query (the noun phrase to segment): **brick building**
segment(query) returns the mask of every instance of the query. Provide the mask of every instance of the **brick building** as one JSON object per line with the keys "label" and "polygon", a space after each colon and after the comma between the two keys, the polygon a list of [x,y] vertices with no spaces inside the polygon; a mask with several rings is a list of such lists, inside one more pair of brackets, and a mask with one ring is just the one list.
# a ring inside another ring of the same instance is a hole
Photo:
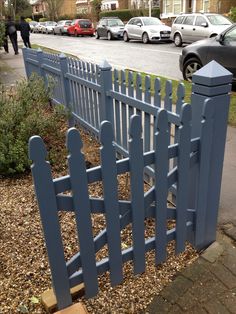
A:
{"label": "brick building", "polygon": [[[42,17],[40,16],[47,17],[48,15],[47,2],[44,0],[31,0],[30,4],[32,5],[32,12],[33,18],[36,18],[38,16]],[[76,4],[75,0],[63,0],[58,13],[60,17],[61,16],[64,15],[75,16],[76,14]]]}
{"label": "brick building", "polygon": [[231,7],[236,6],[236,0],[161,0],[160,3],[161,13],[161,17],[164,18],[172,18],[181,13],[185,13],[200,12],[200,11],[205,12],[218,13],[222,14],[226,14],[230,11]]}

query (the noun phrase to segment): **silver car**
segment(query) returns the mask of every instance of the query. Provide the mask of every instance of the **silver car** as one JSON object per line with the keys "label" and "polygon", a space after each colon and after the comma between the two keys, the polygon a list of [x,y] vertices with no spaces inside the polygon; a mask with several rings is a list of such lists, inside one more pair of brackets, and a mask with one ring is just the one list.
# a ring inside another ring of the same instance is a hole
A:
{"label": "silver car", "polygon": [[45,24],[45,22],[38,22],[33,29],[33,33],[41,33],[42,32],[42,28]]}
{"label": "silver car", "polygon": [[137,40],[142,40],[145,44],[149,42],[150,41],[169,41],[170,39],[171,28],[162,23],[158,18],[150,17],[135,17],[130,19],[128,23],[125,26],[123,37],[124,41],[127,42],[132,39]]}
{"label": "silver car", "polygon": [[219,14],[202,13],[194,14],[182,14],[176,17],[172,25],[171,34],[171,40],[174,40],[175,46],[180,47],[184,43],[191,43],[202,39],[214,37],[216,36],[228,28],[233,23],[229,19]]}
{"label": "silver car", "polygon": [[70,26],[72,21],[70,20],[60,20],[62,21],[58,21],[58,22],[54,28],[53,33],[55,35],[60,34],[58,35],[68,34],[67,32],[67,28]]}
{"label": "silver car", "polygon": [[57,23],[53,21],[47,21],[42,27],[41,32],[44,33],[48,34],[53,33],[53,30],[55,26]]}

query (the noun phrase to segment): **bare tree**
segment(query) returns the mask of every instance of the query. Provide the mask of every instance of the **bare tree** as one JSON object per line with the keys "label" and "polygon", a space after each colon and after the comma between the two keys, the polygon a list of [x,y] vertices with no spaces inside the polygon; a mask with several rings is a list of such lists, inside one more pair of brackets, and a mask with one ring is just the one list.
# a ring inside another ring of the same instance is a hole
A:
{"label": "bare tree", "polygon": [[60,9],[62,4],[64,0],[46,0],[45,2],[47,3],[48,11],[48,15],[50,20],[57,20],[57,19],[60,15]]}

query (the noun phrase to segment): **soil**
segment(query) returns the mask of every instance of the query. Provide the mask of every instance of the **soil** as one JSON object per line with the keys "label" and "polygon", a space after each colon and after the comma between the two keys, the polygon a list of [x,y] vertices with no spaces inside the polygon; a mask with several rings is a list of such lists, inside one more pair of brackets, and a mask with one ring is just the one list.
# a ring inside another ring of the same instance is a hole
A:
{"label": "soil", "polygon": [[[0,216],[0,298],[0,314],[29,313],[46,313],[40,302],[40,294],[51,287],[50,273],[37,204],[35,197],[31,174],[26,175],[15,178],[2,178],[0,184],[1,205]],[[109,285],[109,272],[99,277],[99,294],[94,298],[87,300],[83,299],[89,313],[139,313],[143,312],[154,296],[160,292],[174,277],[176,273],[196,260],[198,255],[191,246],[187,245],[186,251],[178,256],[174,255],[174,242],[168,245],[168,258],[166,262],[155,268],[154,257],[154,252],[146,253],[146,270],[144,274],[133,276],[132,262],[126,263],[124,267],[124,279],[123,283],[113,288]],[[73,213],[59,213],[66,259],[70,258],[79,248],[77,240]],[[84,146],[83,150],[89,167],[99,165],[99,144],[93,139],[91,135],[80,130]],[[53,176],[58,177],[67,173],[66,166],[66,153],[63,139],[60,143],[56,142],[58,146],[58,155],[56,159],[60,164],[53,164]],[[119,199],[129,199],[129,177],[125,174],[119,176]],[[96,234],[106,226],[103,214],[97,214],[92,216],[94,234]],[[130,224],[122,233],[122,247],[125,248],[132,244],[131,229]],[[100,182],[89,186],[90,194],[98,197],[102,195],[102,187]],[[145,233],[148,238],[154,234],[154,223],[153,219],[147,219]],[[108,248],[104,247],[96,256],[99,259],[106,256]],[[174,223],[169,222],[169,226]]]}

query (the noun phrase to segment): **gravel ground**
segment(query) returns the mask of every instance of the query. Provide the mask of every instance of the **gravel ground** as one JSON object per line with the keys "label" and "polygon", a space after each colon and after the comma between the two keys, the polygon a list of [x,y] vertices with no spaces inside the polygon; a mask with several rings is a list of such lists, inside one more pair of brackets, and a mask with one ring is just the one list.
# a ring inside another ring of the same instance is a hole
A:
{"label": "gravel ground", "polygon": [[[1,203],[0,220],[0,299],[0,314],[26,313],[46,313],[40,302],[40,294],[51,286],[50,272],[43,238],[38,209],[35,198],[31,175],[27,175],[12,179],[1,179],[0,186]],[[170,243],[168,247],[168,261],[155,268],[153,251],[146,254],[146,272],[141,275],[133,276],[132,262],[126,263],[124,267],[124,282],[114,288],[109,285],[109,273],[99,276],[99,294],[95,298],[88,300],[83,300],[87,307],[89,313],[139,313],[143,312],[154,296],[160,292],[174,277],[178,271],[194,262],[199,256],[189,245],[184,253],[174,256],[174,243]],[[74,215],[70,213],[61,213],[60,217],[66,258],[71,257],[78,249],[75,233]],[[99,165],[98,145],[88,134],[81,132],[84,144],[84,152],[87,160],[93,165]],[[129,196],[129,191],[127,187],[128,178],[125,174],[119,177],[119,197],[126,200]],[[94,234],[98,233],[105,225],[104,215],[93,215]],[[122,233],[122,247],[126,247],[132,244],[130,224]],[[64,175],[66,171],[65,163],[61,162],[60,166],[54,164],[53,171],[54,176]],[[146,237],[154,235],[154,223],[152,219],[146,219]],[[102,184],[94,184],[89,187],[91,195],[102,195]],[[97,253],[97,259],[104,257],[107,252],[107,247]],[[60,150],[64,153],[59,160],[65,160],[65,150]],[[173,221],[168,223],[173,226]]]}

